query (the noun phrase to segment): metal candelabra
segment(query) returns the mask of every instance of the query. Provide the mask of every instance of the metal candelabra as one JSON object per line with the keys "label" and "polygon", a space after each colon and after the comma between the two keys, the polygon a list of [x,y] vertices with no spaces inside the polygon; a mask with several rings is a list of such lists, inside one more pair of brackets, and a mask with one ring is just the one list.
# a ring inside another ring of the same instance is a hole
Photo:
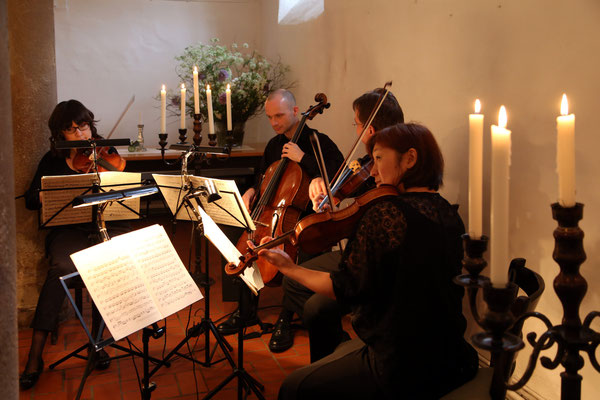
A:
{"label": "metal candelabra", "polygon": [[[593,367],[600,373],[600,365],[596,357],[596,351],[600,342],[600,334],[590,327],[593,320],[600,315],[600,311],[591,311],[582,322],[579,313],[579,308],[587,290],[587,282],[578,270],[586,258],[583,246],[583,232],[578,225],[583,216],[583,205],[578,203],[573,207],[563,207],[556,203],[551,205],[553,218],[559,223],[554,232],[555,244],[553,258],[559,265],[560,271],[554,280],[554,289],[563,307],[563,316],[561,324],[555,325],[544,315],[538,312],[527,312],[515,319],[509,309],[515,300],[518,288],[512,283],[502,288],[493,287],[487,278],[478,275],[486,265],[483,255],[487,247],[487,238],[471,239],[468,235],[464,235],[465,256],[462,264],[469,273],[455,278],[455,282],[465,287],[469,296],[471,311],[475,319],[486,331],[473,336],[474,345],[492,352],[492,359],[505,359],[501,355],[520,350],[524,345],[522,339],[508,332],[512,326],[521,325],[529,318],[537,318],[545,324],[547,329],[536,341],[537,335],[534,331],[527,335],[527,340],[533,348],[527,367],[521,378],[514,384],[507,384],[506,365],[494,365],[494,375],[490,392],[493,399],[505,399],[506,390],[517,390],[523,387],[532,376],[541,352],[550,349],[556,343],[556,353],[553,358],[542,356],[540,360],[543,367],[555,370],[560,364],[565,368],[561,375],[561,400],[581,400],[581,388],[582,376],[577,372],[584,366],[584,359],[580,353],[586,352]],[[488,308],[483,318],[479,317],[475,300],[479,288],[483,288],[483,296]]]}

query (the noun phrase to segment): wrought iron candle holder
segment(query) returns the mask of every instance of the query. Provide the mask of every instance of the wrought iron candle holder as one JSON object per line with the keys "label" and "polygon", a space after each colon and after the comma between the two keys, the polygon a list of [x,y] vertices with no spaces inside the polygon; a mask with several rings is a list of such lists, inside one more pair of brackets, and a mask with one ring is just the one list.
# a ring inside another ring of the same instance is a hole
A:
{"label": "wrought iron candle holder", "polygon": [[184,129],[180,129],[178,130],[179,134],[179,144],[186,144],[187,142],[187,130],[185,127]]}
{"label": "wrought iron candle holder", "polygon": [[[506,390],[517,390],[523,387],[530,379],[536,367],[539,357],[542,366],[548,369],[555,369],[561,364],[565,370],[561,373],[561,400],[581,400],[581,389],[582,377],[578,371],[584,367],[584,359],[579,352],[586,352],[592,365],[596,371],[600,372],[600,365],[595,354],[600,343],[600,334],[590,328],[592,321],[600,315],[600,311],[591,311],[582,322],[580,317],[579,308],[587,290],[587,283],[579,270],[586,257],[583,247],[584,232],[577,226],[583,215],[583,205],[578,203],[573,207],[563,207],[556,203],[551,205],[553,218],[559,223],[554,232],[555,244],[553,258],[559,265],[560,271],[554,280],[554,289],[563,307],[563,316],[561,324],[555,325],[544,315],[538,312],[527,312],[512,320],[506,315],[507,305],[513,297],[513,288],[496,288],[470,274],[457,277],[454,281],[466,287],[469,292],[471,308],[476,321],[487,331],[473,336],[473,342],[479,347],[490,350],[494,354],[501,355],[518,350],[524,346],[521,339],[506,332],[512,326],[521,326],[528,319],[533,317],[542,321],[548,329],[537,338],[536,332],[527,333],[527,340],[533,348],[527,367],[521,378],[514,384],[507,384],[506,365],[494,365],[494,376],[490,393],[494,399],[504,397]],[[465,267],[475,264],[473,275],[481,264],[469,238],[465,240]],[[479,318],[474,298],[478,287],[483,287],[484,296],[489,312],[481,319]],[[556,343],[556,353],[553,358],[539,356],[542,351],[551,349]]]}
{"label": "wrought iron candle holder", "polygon": [[202,129],[201,114],[194,114],[193,129],[194,132],[193,141],[196,146],[200,146],[202,139],[202,134],[201,136]]}

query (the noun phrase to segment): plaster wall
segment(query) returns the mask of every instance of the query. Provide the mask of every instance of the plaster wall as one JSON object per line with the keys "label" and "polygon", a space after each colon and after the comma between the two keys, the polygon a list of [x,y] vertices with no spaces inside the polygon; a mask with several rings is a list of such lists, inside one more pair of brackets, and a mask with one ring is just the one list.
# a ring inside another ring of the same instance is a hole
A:
{"label": "plaster wall", "polygon": [[[328,94],[332,107],[310,124],[328,134],[346,152],[354,140],[351,101],[364,92],[392,80],[392,90],[402,106],[408,121],[417,121],[429,127],[438,139],[446,160],[444,197],[459,204],[463,218],[467,223],[468,175],[468,116],[476,97],[481,99],[485,116],[484,165],[484,233],[489,235],[489,194],[490,124],[496,123],[500,104],[507,106],[509,127],[512,131],[512,158],[510,188],[510,257],[526,257],[529,267],[542,274],[548,287],[537,308],[559,324],[563,311],[551,285],[559,266],[551,259],[554,243],[552,233],[556,225],[551,216],[550,204],[557,200],[556,148],[556,122],[562,93],[567,92],[572,112],[576,113],[577,201],[585,204],[584,219],[581,224],[586,236],[584,243],[588,258],[580,270],[590,286],[581,308],[581,316],[600,308],[600,272],[596,267],[600,254],[600,229],[596,223],[600,215],[600,189],[596,183],[600,163],[596,153],[600,142],[597,131],[600,83],[597,72],[600,68],[600,2],[592,0],[538,0],[522,1],[432,0],[396,1],[327,0],[322,17],[303,24],[285,26],[277,25],[277,0],[262,0],[263,47],[267,56],[279,55],[292,66],[292,78],[298,81],[296,92],[300,104],[308,104],[317,91]],[[559,399],[560,369],[550,371],[538,366],[528,387],[547,399]],[[582,399],[600,398],[600,376],[585,360]],[[520,352],[519,365],[525,363],[530,351],[526,349]],[[525,333],[542,327],[527,323]]]}
{"label": "plaster wall", "polygon": [[[78,99],[94,112],[98,120],[98,132],[106,136],[113,127],[131,97],[135,95],[136,100],[115,131],[112,138],[137,138],[137,125],[141,111],[144,125],[144,137],[146,146],[158,146],[158,135],[160,120],[160,102],[156,100],[162,84],[175,92],[180,83],[175,70],[177,63],[174,58],[188,46],[198,42],[209,43],[212,38],[219,38],[222,45],[247,43],[254,49],[259,43],[259,3],[255,0],[219,0],[213,1],[123,0],[57,0],[55,8],[56,50],[58,90],[58,100]],[[173,116],[167,119],[167,129],[171,143],[175,140],[179,126],[179,117]],[[251,122],[248,127],[247,141],[253,141],[258,135]],[[188,118],[188,137],[191,137],[192,120]],[[188,96],[192,96],[192,90],[188,90]],[[206,138],[207,128],[202,133]]]}

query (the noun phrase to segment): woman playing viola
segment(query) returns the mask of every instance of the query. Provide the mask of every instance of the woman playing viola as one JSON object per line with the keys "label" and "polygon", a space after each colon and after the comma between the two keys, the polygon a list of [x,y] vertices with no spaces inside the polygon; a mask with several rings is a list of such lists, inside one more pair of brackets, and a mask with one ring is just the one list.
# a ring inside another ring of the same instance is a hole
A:
{"label": "woman playing viola", "polygon": [[437,192],[442,183],[443,159],[434,137],[427,128],[414,124],[398,124],[379,131],[367,144],[375,165],[371,173],[377,185],[392,185],[398,188],[399,196],[382,200],[369,208],[350,234],[338,271],[330,273],[306,269],[297,265],[280,250],[262,250],[257,254],[277,266],[282,273],[316,292],[334,299],[341,305],[351,309],[353,327],[358,338],[341,344],[332,354],[289,375],[280,389],[279,399],[346,398],[400,398],[421,399],[438,398],[469,380],[475,375],[478,366],[477,353],[463,338],[466,322],[462,314],[463,289],[452,282],[452,278],[460,272],[462,253],[461,236],[464,226],[456,210]]}
{"label": "woman playing viola", "polygon": [[[93,223],[53,227],[46,236],[45,245],[49,263],[47,276],[40,293],[34,317],[31,326],[33,330],[32,341],[26,366],[20,378],[21,389],[27,389],[35,385],[43,369],[42,355],[48,333],[57,330],[59,313],[65,297],[65,293],[58,278],[76,270],[70,258],[71,254],[86,248],[94,244],[96,228]],[[36,210],[41,207],[40,195],[41,181],[42,176],[69,175],[81,172],[73,165],[78,153],[76,149],[60,150],[54,146],[57,141],[67,141],[95,139],[101,138],[97,132],[93,113],[77,100],[62,101],[56,106],[49,119],[48,124],[51,134],[51,148],[43,157],[38,166],[36,173],[28,190],[25,195],[27,209]],[[106,352],[102,351],[96,369],[108,368],[110,361]],[[112,234],[126,232],[126,224],[121,226],[117,223],[113,223],[110,229]],[[107,151],[112,154],[117,153],[114,148]]]}

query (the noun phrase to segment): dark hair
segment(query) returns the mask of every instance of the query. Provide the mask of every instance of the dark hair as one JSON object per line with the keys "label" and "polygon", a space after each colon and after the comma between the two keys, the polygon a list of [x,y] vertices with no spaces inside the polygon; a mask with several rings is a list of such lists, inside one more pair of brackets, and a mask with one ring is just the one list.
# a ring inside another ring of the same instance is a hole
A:
{"label": "dark hair", "polygon": [[417,153],[417,160],[414,166],[407,171],[401,179],[405,189],[413,187],[426,187],[432,190],[438,190],[443,184],[443,178],[444,160],[438,145],[433,135],[429,129],[422,125],[411,123],[405,124],[398,124],[382,129],[367,142],[368,153],[371,155],[375,144],[395,150],[401,155],[407,152],[410,148],[414,148]]}
{"label": "dark hair", "polygon": [[94,114],[79,101],[71,99],[71,100],[61,102],[56,106],[51,115],[48,122],[48,126],[51,132],[50,143],[51,141],[51,150],[55,156],[59,156],[68,157],[70,150],[59,150],[55,148],[55,142],[67,140],[64,136],[63,131],[70,128],[74,122],[78,125],[84,122],[89,124],[93,138],[101,138],[97,133],[97,129],[95,125]]}
{"label": "dark hair", "polygon": [[[404,114],[397,100],[391,91],[389,92],[380,108],[371,125],[373,126],[376,131],[392,125],[404,122]],[[360,122],[365,123],[370,115],[384,89],[378,88],[371,91],[367,92],[353,101],[353,109],[357,111]]]}

